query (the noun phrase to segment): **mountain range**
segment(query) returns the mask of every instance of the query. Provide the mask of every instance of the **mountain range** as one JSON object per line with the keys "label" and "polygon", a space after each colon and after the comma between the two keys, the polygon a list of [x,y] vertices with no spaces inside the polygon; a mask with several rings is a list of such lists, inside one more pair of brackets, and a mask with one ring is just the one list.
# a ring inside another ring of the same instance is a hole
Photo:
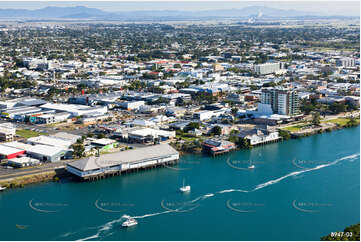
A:
{"label": "mountain range", "polygon": [[289,18],[322,16],[322,14],[293,10],[286,10],[260,6],[251,6],[239,9],[206,10],[200,11],[186,11],[164,10],[133,11],[115,12],[108,12],[95,8],[90,8],[82,6],[77,6],[73,7],[47,7],[35,10],[21,9],[0,9],[0,18],[20,18],[43,19],[86,19],[109,20],[130,20],[153,19],[161,19],[166,18],[175,19],[190,19],[209,18],[213,17],[220,18],[248,18],[252,17],[265,18]]}

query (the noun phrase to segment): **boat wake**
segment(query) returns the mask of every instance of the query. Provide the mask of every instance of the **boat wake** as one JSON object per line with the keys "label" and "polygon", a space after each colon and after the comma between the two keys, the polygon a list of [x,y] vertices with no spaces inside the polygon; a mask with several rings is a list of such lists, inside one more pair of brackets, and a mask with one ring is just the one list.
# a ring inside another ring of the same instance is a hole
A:
{"label": "boat wake", "polygon": [[132,218],[136,219],[140,219],[144,218],[149,217],[160,215],[172,212],[174,212],[178,211],[177,208],[176,210],[172,211],[174,210],[169,210],[161,212],[149,214],[147,214],[139,216],[132,216]]}
{"label": "boat wake", "polygon": [[115,225],[122,222],[124,220],[121,216],[121,218],[114,220],[111,221],[105,224],[98,227],[96,228],[98,229],[96,233],[93,235],[89,236],[85,238],[79,239],[76,241],[83,241],[87,240],[94,239],[101,237],[103,237],[111,235],[106,233],[111,230],[113,227]]}
{"label": "boat wake", "polygon": [[[228,189],[220,191],[213,193],[209,193],[198,197],[188,202],[188,204],[192,204],[215,196],[217,194],[230,193],[235,192],[239,192],[244,193],[253,192],[278,183],[287,178],[292,177],[298,176],[298,175],[312,171],[321,169],[330,166],[335,165],[341,161],[347,160],[352,161],[359,159],[361,153],[357,153],[351,155],[345,156],[334,161],[311,168],[304,169],[299,171],[295,171],[278,178],[256,185],[253,189],[248,191],[240,189]],[[115,220],[111,221],[103,225],[98,227],[99,229],[96,234],[79,240],[88,240],[97,238],[103,235],[109,236],[110,235],[105,233],[110,230],[114,225],[120,223],[122,220],[122,218]],[[138,216],[132,216],[132,218],[137,219],[141,219],[149,217],[161,215],[163,214],[179,212],[182,209],[180,208],[173,210],[168,210],[160,212],[147,214]]]}

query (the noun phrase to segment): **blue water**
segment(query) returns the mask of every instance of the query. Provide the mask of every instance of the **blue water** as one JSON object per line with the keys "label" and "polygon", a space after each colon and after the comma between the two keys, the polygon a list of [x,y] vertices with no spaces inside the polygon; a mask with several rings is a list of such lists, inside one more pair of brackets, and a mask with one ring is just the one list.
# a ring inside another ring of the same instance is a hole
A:
{"label": "blue water", "polygon": [[[356,127],[308,137],[300,139],[287,141],[235,152],[214,158],[200,155],[187,155],[182,157],[178,167],[155,169],[111,178],[95,182],[85,183],[66,182],[37,184],[22,189],[8,190],[0,194],[0,240],[79,240],[83,239],[110,240],[318,240],[322,236],[334,231],[339,231],[352,224],[360,222],[360,129]],[[127,229],[121,227],[123,213],[137,217],[138,225]],[[193,188],[189,194],[181,194],[178,190],[184,180]],[[255,166],[253,170],[247,169],[250,159]]]}

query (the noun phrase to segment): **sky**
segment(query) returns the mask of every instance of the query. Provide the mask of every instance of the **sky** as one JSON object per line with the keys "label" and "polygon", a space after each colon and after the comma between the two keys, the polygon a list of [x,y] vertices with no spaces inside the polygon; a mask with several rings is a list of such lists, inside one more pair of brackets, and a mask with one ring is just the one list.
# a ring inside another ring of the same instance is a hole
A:
{"label": "sky", "polygon": [[240,0],[236,1],[211,1],[207,0],[199,1],[176,1],[172,0],[166,1],[151,1],[147,0],[139,1],[116,1],[111,2],[98,0],[100,1],[4,1],[0,0],[0,8],[31,9],[37,9],[50,6],[57,6],[61,7],[74,6],[83,6],[101,9],[105,11],[114,12],[140,10],[184,10],[188,11],[203,10],[228,9],[237,9],[249,6],[261,6],[272,7],[282,9],[291,9],[330,15],[359,16],[360,14],[360,1],[354,1],[290,1],[245,1]]}

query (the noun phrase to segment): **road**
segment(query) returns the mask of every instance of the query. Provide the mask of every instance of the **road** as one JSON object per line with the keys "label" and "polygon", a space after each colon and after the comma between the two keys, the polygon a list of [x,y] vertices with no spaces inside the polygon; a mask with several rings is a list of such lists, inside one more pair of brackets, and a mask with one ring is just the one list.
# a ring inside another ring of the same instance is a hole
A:
{"label": "road", "polygon": [[74,160],[65,160],[67,161],[62,161],[50,163],[45,163],[39,166],[26,168],[16,168],[10,169],[3,167],[5,166],[0,166],[0,180],[5,179],[13,178],[21,176],[35,174],[49,171],[53,171],[58,168],[63,168],[67,165],[65,164]]}

